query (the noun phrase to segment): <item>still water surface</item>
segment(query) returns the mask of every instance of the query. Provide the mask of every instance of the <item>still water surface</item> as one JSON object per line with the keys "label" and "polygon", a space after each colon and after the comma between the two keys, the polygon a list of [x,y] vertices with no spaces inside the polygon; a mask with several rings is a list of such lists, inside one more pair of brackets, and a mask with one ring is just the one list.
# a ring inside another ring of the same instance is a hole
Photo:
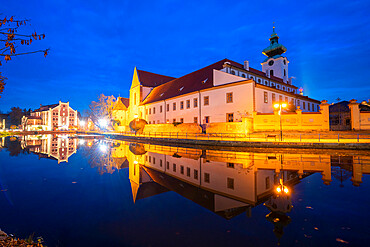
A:
{"label": "still water surface", "polygon": [[[364,246],[370,239],[370,180],[370,153],[308,151],[300,150],[260,150],[224,151],[130,143],[119,141],[78,137],[45,135],[0,139],[0,228],[19,237],[26,237],[33,233],[35,237],[42,236],[48,246],[275,246],[279,244],[283,246]],[[279,194],[276,189],[281,182],[285,186]]]}

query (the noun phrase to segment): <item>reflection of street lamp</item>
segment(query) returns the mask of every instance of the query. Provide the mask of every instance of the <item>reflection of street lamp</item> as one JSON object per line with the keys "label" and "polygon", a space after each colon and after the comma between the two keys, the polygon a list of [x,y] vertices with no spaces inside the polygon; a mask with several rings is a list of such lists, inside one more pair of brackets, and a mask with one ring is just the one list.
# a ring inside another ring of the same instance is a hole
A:
{"label": "reflection of street lamp", "polygon": [[281,142],[283,140],[282,133],[282,127],[281,112],[282,108],[286,108],[287,106],[287,104],[285,103],[276,103],[275,105],[274,103],[274,108],[277,109],[279,109],[279,112],[278,112],[280,119],[280,138]]}
{"label": "reflection of street lamp", "polygon": [[138,116],[137,114],[134,115],[135,121],[135,136],[137,132],[137,128]]}

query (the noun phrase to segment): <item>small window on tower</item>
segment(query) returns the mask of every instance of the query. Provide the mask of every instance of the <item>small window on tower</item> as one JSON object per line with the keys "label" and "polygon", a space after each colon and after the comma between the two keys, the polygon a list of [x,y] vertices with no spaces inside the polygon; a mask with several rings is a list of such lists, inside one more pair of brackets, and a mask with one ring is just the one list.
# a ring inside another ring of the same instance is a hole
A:
{"label": "small window on tower", "polygon": [[274,76],[274,71],[272,70],[270,70],[270,76]]}

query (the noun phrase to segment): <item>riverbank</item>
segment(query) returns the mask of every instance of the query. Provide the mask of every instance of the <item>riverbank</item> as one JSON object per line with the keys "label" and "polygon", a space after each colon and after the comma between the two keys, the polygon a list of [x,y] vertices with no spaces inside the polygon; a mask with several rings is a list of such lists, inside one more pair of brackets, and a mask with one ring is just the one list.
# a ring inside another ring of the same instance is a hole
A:
{"label": "riverbank", "polygon": [[43,247],[43,240],[40,236],[35,242],[33,239],[33,235],[30,235],[29,238],[25,239],[20,239],[10,235],[8,235],[4,232],[0,230],[0,246],[13,247],[13,246],[22,247]]}
{"label": "riverbank", "polygon": [[277,141],[275,136],[271,135],[273,140],[261,138],[257,141],[253,141],[250,137],[223,137],[223,139],[208,135],[198,136],[195,139],[190,136],[186,136],[186,138],[176,135],[172,137],[154,136],[128,135],[117,133],[100,133],[100,134],[112,139],[128,141],[136,141],[157,144],[183,145],[191,147],[194,146],[213,146],[236,147],[265,148],[286,148],[309,149],[327,149],[350,150],[370,150],[370,140],[359,142],[351,142],[342,140],[342,142],[334,142],[330,140],[318,142],[314,139],[310,142],[306,140],[305,142],[300,142],[292,140],[288,141]]}

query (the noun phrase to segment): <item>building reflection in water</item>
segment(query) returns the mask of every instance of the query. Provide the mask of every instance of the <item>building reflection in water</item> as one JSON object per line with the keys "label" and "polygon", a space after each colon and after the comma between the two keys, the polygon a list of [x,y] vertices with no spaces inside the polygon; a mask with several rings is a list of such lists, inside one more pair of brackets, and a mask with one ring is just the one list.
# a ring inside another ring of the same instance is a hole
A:
{"label": "building reflection in water", "polygon": [[59,163],[64,162],[68,162],[69,157],[75,153],[77,149],[77,138],[72,138],[66,135],[27,135],[22,137],[21,138],[21,145],[23,149],[28,149],[29,152],[33,153],[38,155],[39,159],[46,158],[55,160]]}
{"label": "building reflection in water", "polygon": [[[362,174],[370,174],[370,160],[368,156],[344,156],[335,156],[328,154],[297,153],[270,153],[258,151],[248,152],[239,152],[208,150],[143,144],[130,144],[123,142],[117,142],[112,150],[112,155],[115,159],[122,158],[129,167],[129,177],[134,202],[149,197],[169,191],[173,191],[211,211],[227,219],[232,218],[243,213],[250,217],[252,213],[252,208],[263,203],[271,212],[265,218],[274,225],[274,234],[280,239],[283,234],[283,228],[291,222],[291,218],[287,215],[293,207],[291,198],[294,193],[294,187],[302,179],[315,173],[320,173],[324,184],[329,185],[332,181],[332,174],[337,178],[336,167],[340,167],[350,174],[353,185],[358,186],[362,181]],[[279,193],[277,189],[281,184],[287,188],[286,192],[282,186]]]}

